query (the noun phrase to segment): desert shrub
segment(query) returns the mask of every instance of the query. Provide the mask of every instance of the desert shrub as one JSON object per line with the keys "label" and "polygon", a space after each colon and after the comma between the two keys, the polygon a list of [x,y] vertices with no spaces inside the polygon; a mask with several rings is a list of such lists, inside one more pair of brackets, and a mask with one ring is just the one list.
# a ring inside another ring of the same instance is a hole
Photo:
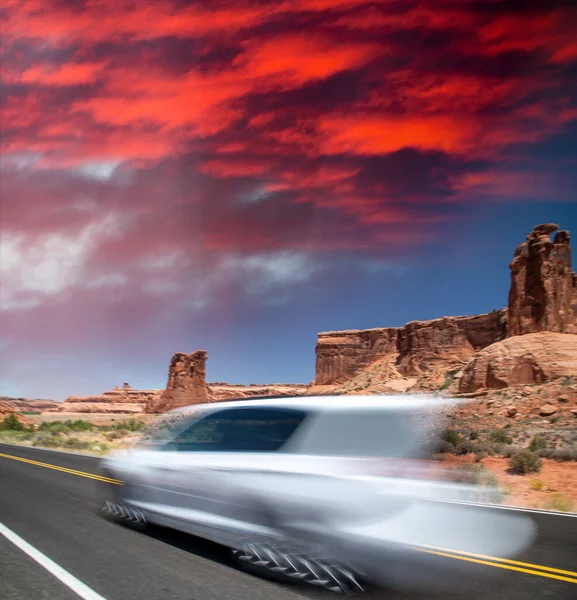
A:
{"label": "desert shrub", "polygon": [[516,474],[526,474],[534,472],[539,472],[541,468],[541,460],[537,454],[527,449],[522,449],[517,452],[510,458],[509,463],[511,471]]}
{"label": "desert shrub", "polygon": [[556,451],[552,448],[546,448],[542,449],[536,451],[537,455],[541,458],[552,458],[555,452]]}
{"label": "desert shrub", "polygon": [[457,482],[467,484],[493,487],[497,487],[497,481],[493,473],[492,473],[482,465],[476,464],[472,465],[460,465],[453,470],[454,477]]}
{"label": "desert shrub", "polygon": [[547,447],[547,443],[546,439],[542,436],[538,435],[535,435],[532,440],[529,446],[529,450],[533,451],[533,452],[544,449]]}
{"label": "desert shrub", "polygon": [[81,450],[90,449],[92,445],[92,443],[88,441],[83,440],[73,437],[68,437],[62,444],[65,448]]}
{"label": "desert shrub", "polygon": [[543,489],[544,485],[543,481],[539,479],[535,479],[531,481],[530,486],[532,490],[534,490],[538,491]]}
{"label": "desert shrub", "polygon": [[38,428],[39,431],[47,431],[53,433],[66,433],[75,432],[90,431],[95,427],[91,422],[83,420],[78,420],[74,421],[69,419],[68,420],[62,421],[42,422]]}
{"label": "desert shrub", "polygon": [[439,391],[445,390],[446,389],[453,383],[455,376],[456,375],[458,371],[450,371],[445,374],[445,379],[442,385],[440,386]]}
{"label": "desert shrub", "polygon": [[461,437],[455,430],[451,429],[443,429],[440,434],[440,439],[450,443],[456,448],[460,441],[461,441]]}
{"label": "desert shrub", "polygon": [[116,430],[118,431],[113,431],[105,434],[106,440],[111,441],[125,437],[125,435],[123,432]]}
{"label": "desert shrub", "polygon": [[502,456],[506,458],[510,458],[511,457],[517,452],[522,449],[521,448],[513,446],[505,446],[502,451]]}
{"label": "desert shrub", "polygon": [[550,498],[546,500],[541,504],[541,508],[560,511],[564,512],[568,512],[572,511],[574,504],[573,500],[571,498],[560,493],[553,493]]}
{"label": "desert shrub", "polygon": [[507,433],[507,432],[501,429],[502,430],[495,430],[490,433],[489,438],[492,441],[497,442],[503,444],[512,444],[513,440]]}
{"label": "desert shrub", "polygon": [[17,418],[15,413],[11,413],[5,417],[0,424],[0,430],[15,431],[24,431],[28,428]]}
{"label": "desert shrub", "polygon": [[50,434],[50,435],[39,436],[33,441],[32,445],[36,447],[55,448],[62,446],[62,441],[59,436],[55,436]]}
{"label": "desert shrub", "polygon": [[101,453],[102,454],[106,453],[109,449],[109,448],[108,444],[104,443],[100,443],[95,445],[91,448],[93,452]]}
{"label": "desert shrub", "polygon": [[0,430],[0,439],[11,442],[24,441],[32,439],[34,435],[34,433],[30,431]]}
{"label": "desert shrub", "polygon": [[454,445],[449,442],[445,440],[440,440],[436,446],[436,448],[437,452],[443,454],[445,453],[450,454],[454,454],[456,453],[456,449]]}
{"label": "desert shrub", "polygon": [[479,436],[478,432],[474,430],[470,432],[469,437],[470,440],[477,440]]}
{"label": "desert shrub", "polygon": [[138,432],[143,431],[146,427],[145,423],[134,419],[130,419],[125,421],[120,421],[101,428],[104,430],[115,431],[123,431]]}
{"label": "desert shrub", "polygon": [[561,448],[553,451],[551,458],[558,461],[568,461],[577,460],[577,448],[566,447],[568,448]]}
{"label": "desert shrub", "polygon": [[465,455],[473,452],[474,446],[470,439],[462,439],[458,444],[456,448],[456,455]]}

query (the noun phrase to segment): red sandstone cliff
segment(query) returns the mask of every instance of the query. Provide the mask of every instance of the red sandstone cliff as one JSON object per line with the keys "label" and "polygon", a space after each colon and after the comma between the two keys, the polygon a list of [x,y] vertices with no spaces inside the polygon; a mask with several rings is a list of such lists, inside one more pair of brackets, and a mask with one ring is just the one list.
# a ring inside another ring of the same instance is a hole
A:
{"label": "red sandstone cliff", "polygon": [[506,334],[506,310],[469,317],[447,317],[426,321],[413,321],[402,327],[365,330],[353,330],[320,333],[316,349],[316,385],[331,385],[343,383],[379,360],[381,371],[385,370],[390,381],[406,377],[423,377],[427,379],[431,387],[442,384],[447,371],[460,369],[480,350],[497,341],[504,339]]}

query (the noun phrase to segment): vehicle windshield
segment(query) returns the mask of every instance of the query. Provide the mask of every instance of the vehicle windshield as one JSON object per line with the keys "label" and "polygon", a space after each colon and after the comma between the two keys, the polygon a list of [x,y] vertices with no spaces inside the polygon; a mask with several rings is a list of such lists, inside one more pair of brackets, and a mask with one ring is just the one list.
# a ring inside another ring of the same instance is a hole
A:
{"label": "vehicle windshield", "polygon": [[199,416],[199,411],[195,412],[169,412],[159,416],[144,431],[138,443],[139,446],[153,446],[166,444],[188,428]]}
{"label": "vehicle windshield", "polygon": [[317,414],[303,430],[294,443],[300,454],[365,457],[414,458],[427,458],[427,449],[428,431],[435,420],[431,412],[379,411],[328,411]]}

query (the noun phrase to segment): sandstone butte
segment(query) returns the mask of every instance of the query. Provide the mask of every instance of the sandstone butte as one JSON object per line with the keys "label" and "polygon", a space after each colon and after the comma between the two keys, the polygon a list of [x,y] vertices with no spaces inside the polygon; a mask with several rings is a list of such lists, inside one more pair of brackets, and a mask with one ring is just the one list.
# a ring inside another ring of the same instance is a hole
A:
{"label": "sandstone butte", "polygon": [[437,389],[447,387],[455,380],[453,391],[464,393],[478,389],[547,381],[560,376],[577,376],[576,358],[577,346],[577,276],[571,267],[570,233],[553,224],[537,225],[518,247],[510,264],[511,282],[507,308],[480,315],[451,317],[411,322],[402,327],[324,332],[319,334],[316,349],[316,380],[309,393],[353,393],[379,391]]}

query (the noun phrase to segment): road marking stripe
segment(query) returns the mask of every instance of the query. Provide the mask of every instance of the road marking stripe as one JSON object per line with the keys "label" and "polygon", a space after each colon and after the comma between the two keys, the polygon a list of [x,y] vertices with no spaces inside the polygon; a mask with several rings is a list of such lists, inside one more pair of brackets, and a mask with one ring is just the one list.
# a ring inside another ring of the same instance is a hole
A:
{"label": "road marking stripe", "polygon": [[429,545],[414,544],[413,547],[429,550],[461,555],[490,561],[494,561],[534,569],[553,572],[577,578],[577,572],[565,570],[529,563],[523,562],[480,554]]}
{"label": "road marking stripe", "polygon": [[56,470],[67,473],[93,479],[96,480],[118,485],[122,485],[122,481],[78,470],[66,468],[60,466],[24,458],[3,453],[0,453],[0,457],[18,461]]}
{"label": "road marking stripe", "polygon": [[84,600],[105,600],[105,598],[90,588],[70,573],[61,567],[22,538],[1,523],[0,524],[0,533],[7,539],[34,560],[75,593]]}
{"label": "road marking stripe", "polygon": [[445,552],[441,552],[430,550],[423,548],[415,548],[416,551],[449,558],[495,567],[539,576],[563,581],[575,584],[577,584],[577,579],[540,571],[537,571],[500,563],[470,558],[462,555]]}

